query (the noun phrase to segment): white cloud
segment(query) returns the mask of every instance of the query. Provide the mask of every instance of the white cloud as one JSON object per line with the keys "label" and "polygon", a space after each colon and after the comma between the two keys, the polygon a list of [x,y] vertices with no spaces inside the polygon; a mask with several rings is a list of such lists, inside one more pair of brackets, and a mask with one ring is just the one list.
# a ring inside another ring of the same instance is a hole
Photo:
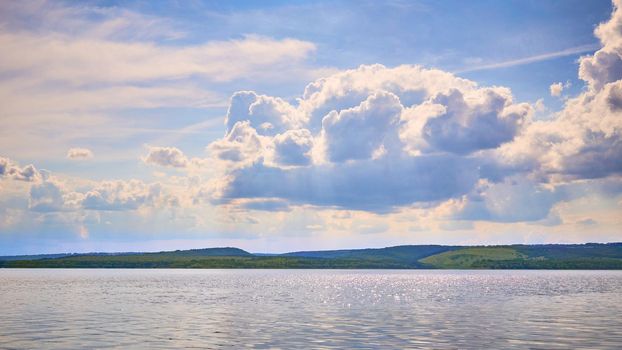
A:
{"label": "white cloud", "polygon": [[145,163],[168,167],[183,168],[189,165],[189,161],[187,157],[177,148],[173,147],[150,147],[148,155],[142,159]]}
{"label": "white cloud", "polygon": [[416,105],[441,92],[446,92],[450,89],[468,90],[476,88],[477,83],[454,76],[450,73],[435,69],[426,69],[419,66],[406,65],[390,68],[377,64],[375,65],[363,65],[358,68],[336,73],[308,84],[299,103],[298,109],[303,113],[308,125],[307,128],[314,134],[320,130],[322,125],[322,119],[332,110],[340,111],[357,106],[375,92],[382,91],[391,93],[399,97],[401,104],[405,107]]}
{"label": "white cloud", "polygon": [[250,121],[239,121],[234,124],[232,128],[225,137],[210,144],[207,148],[210,153],[219,159],[236,163],[245,164],[249,164],[265,154],[266,147],[266,138],[258,134],[257,130],[251,126]]}
{"label": "white cloud", "polygon": [[[43,170],[37,172],[36,178],[32,175],[28,181],[32,182],[28,192],[28,209],[34,212],[48,213],[57,212],[74,212],[87,210],[104,211],[123,211],[140,209],[146,207],[171,207],[179,205],[180,199],[173,186],[165,188],[162,184],[157,182],[149,184],[139,180],[131,180],[101,181],[101,182],[62,180],[55,176],[51,176],[50,172]],[[0,171],[16,167],[9,162],[10,168],[4,167],[7,163],[5,157],[0,159]],[[18,180],[24,180],[16,177],[12,172],[5,172],[4,175],[9,175]]]}
{"label": "white cloud", "polygon": [[68,84],[72,86],[81,86],[95,83],[106,84],[114,83],[119,84],[150,81],[161,79],[179,79],[195,75],[214,81],[227,81],[251,75],[265,67],[285,62],[300,62],[316,49],[314,44],[294,39],[277,40],[270,38],[255,36],[248,36],[242,39],[209,42],[202,45],[181,47],[166,46],[149,43],[116,41],[82,36],[76,37],[59,34],[51,34],[45,35],[0,32],[0,46],[4,48],[4,53],[0,59],[0,73],[20,73],[21,78],[31,82],[54,82]]}
{"label": "white cloud", "polygon": [[601,24],[595,29],[594,33],[604,46],[594,54],[583,57],[580,60],[579,77],[587,82],[592,90],[599,90],[607,83],[613,82],[622,79],[622,32],[621,28],[622,18],[622,1],[618,0],[613,0],[614,10],[611,19]]}
{"label": "white cloud", "polygon": [[274,137],[274,161],[278,164],[288,166],[303,166],[308,165],[312,162],[312,157],[311,153],[314,143],[313,137],[307,129],[293,129],[285,132]]}
{"label": "white cloud", "polygon": [[53,212],[93,210],[100,211],[121,211],[134,210],[147,207],[169,206],[174,203],[174,195],[166,192],[160,183],[147,184],[139,180],[118,181],[104,181],[94,184],[86,191],[75,191],[54,177],[31,185],[29,196],[29,209],[38,212]]}
{"label": "white cloud", "polygon": [[295,39],[274,40],[270,38],[253,35],[226,41],[215,41],[192,45],[168,45],[160,43],[183,37],[183,33],[175,28],[174,23],[167,19],[134,12],[118,7],[102,7],[82,4],[78,6],[54,2],[42,1],[31,3],[4,3],[0,5],[0,45],[3,49],[3,54],[0,58],[0,72],[20,72],[20,80],[56,82],[57,88],[60,82],[76,85],[92,85],[96,83],[122,83],[148,81],[159,79],[175,79],[195,75],[203,76],[211,80],[224,81],[247,76],[268,65],[299,62],[315,50],[315,44]]}
{"label": "white cloud", "polygon": [[303,115],[287,102],[279,98],[263,95],[259,95],[252,91],[241,91],[235,93],[231,98],[225,122],[229,133],[238,121],[248,121],[253,128],[261,135],[274,135],[289,129],[298,128],[304,123]]}
{"label": "white cloud", "polygon": [[3,177],[9,178],[15,180],[31,182],[39,181],[46,176],[36,169],[34,165],[30,164],[26,166],[22,167],[16,164],[11,160],[7,158],[0,157],[0,177],[5,176]]}
{"label": "white cloud", "polygon": [[541,98],[535,101],[533,108],[534,107],[535,112],[539,113],[543,113],[547,111],[548,109],[544,102],[543,98]]}
{"label": "white cloud", "polygon": [[526,123],[534,110],[528,103],[512,104],[511,92],[505,88],[483,88],[473,91],[461,92],[457,90],[452,90],[446,94],[440,94],[434,97],[431,102],[443,106],[444,112],[427,120],[421,131],[422,136],[433,150],[441,150],[461,154],[467,154],[478,150],[495,148],[502,144],[513,140],[515,136]]}
{"label": "white cloud", "polygon": [[67,155],[66,157],[70,159],[90,159],[94,156],[92,151],[88,149],[84,148],[72,148],[68,150]]}
{"label": "white cloud", "polygon": [[391,93],[379,92],[370,96],[358,106],[337,112],[333,110],[322,119],[322,131],[321,136],[328,159],[332,162],[341,162],[349,160],[372,158],[373,152],[382,146],[392,145],[398,142],[398,124],[402,108],[399,98]]}
{"label": "white cloud", "polygon": [[81,203],[84,209],[97,210],[134,210],[146,205],[148,206],[157,204],[162,198],[162,187],[159,183],[147,184],[138,180],[131,180],[129,181],[104,181],[86,193]]}
{"label": "white cloud", "polygon": [[84,4],[77,6],[70,6],[56,1],[41,0],[29,2],[4,2],[0,4],[0,21],[10,30],[17,31],[26,27],[35,32],[55,32],[69,34],[79,32],[89,36],[105,39],[130,40],[165,39],[170,40],[183,37],[184,33],[175,28],[173,24],[167,19],[130,11],[119,6],[97,7]]}
{"label": "white cloud", "polygon": [[29,205],[29,209],[34,211],[41,212],[74,211],[78,210],[84,197],[85,196],[81,193],[69,191],[63,184],[54,179],[48,179],[40,183],[34,185],[30,187]]}
{"label": "white cloud", "polygon": [[559,97],[561,94],[564,88],[564,85],[560,82],[555,83],[551,84],[549,88],[551,96],[555,97]]}

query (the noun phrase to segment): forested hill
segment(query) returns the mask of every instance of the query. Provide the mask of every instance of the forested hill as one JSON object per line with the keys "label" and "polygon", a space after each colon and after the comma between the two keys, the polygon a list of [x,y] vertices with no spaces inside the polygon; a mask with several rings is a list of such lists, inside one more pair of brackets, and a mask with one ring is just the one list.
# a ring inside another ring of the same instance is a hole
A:
{"label": "forested hill", "polygon": [[400,246],[381,248],[353,249],[349,250],[306,251],[286,253],[282,256],[321,258],[343,258],[356,259],[354,258],[369,259],[386,258],[398,260],[415,261],[428,256],[461,248],[457,246],[427,245],[405,245]]}
{"label": "forested hill", "polygon": [[420,268],[441,269],[622,269],[622,243],[612,243],[604,244],[591,243],[576,245],[555,244],[545,245],[460,246],[422,245],[410,245],[381,248],[317,251],[305,251],[280,254],[253,254],[237,248],[212,248],[170,251],[151,253],[112,253],[66,254],[53,255],[0,257],[0,267],[25,268],[277,268],[364,269],[416,269]]}

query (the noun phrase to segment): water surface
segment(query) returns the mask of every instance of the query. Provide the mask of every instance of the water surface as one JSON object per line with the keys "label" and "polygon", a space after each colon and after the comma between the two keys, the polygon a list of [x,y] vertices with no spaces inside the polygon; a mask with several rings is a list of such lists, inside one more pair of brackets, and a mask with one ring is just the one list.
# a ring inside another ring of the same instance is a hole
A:
{"label": "water surface", "polygon": [[622,271],[461,271],[439,270],[394,271],[342,270],[218,270],[58,269],[0,269],[0,348],[12,349],[141,348],[280,348],[338,348],[381,349],[396,348],[463,349],[501,348],[506,349],[566,349],[571,348],[622,349]]}

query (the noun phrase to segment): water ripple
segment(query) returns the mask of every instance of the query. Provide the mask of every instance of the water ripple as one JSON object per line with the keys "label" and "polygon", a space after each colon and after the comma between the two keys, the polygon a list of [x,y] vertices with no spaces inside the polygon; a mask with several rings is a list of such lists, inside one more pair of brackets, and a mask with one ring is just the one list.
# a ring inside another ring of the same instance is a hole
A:
{"label": "water ripple", "polygon": [[326,349],[340,348],[359,349],[397,348],[447,349],[471,349],[492,348],[515,349],[541,348],[552,349],[584,348],[595,349],[620,349],[622,343],[622,271],[360,271],[304,270],[40,270],[0,269],[0,348],[13,349],[139,348],[152,349],[185,348],[217,349],[228,348],[284,349],[301,348]]}

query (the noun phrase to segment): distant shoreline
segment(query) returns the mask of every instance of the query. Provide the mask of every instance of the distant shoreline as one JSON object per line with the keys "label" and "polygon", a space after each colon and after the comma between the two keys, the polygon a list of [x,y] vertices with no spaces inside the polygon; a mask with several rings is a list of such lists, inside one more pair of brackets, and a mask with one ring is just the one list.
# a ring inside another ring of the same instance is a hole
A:
{"label": "distant shoreline", "polygon": [[588,243],[581,244],[510,245],[484,246],[407,245],[384,248],[294,252],[282,254],[253,254],[238,248],[228,247],[170,251],[151,253],[100,253],[78,254],[29,255],[0,257],[0,268],[147,268],[198,269],[390,269],[406,270],[420,269],[535,270],[622,270],[622,243]]}

